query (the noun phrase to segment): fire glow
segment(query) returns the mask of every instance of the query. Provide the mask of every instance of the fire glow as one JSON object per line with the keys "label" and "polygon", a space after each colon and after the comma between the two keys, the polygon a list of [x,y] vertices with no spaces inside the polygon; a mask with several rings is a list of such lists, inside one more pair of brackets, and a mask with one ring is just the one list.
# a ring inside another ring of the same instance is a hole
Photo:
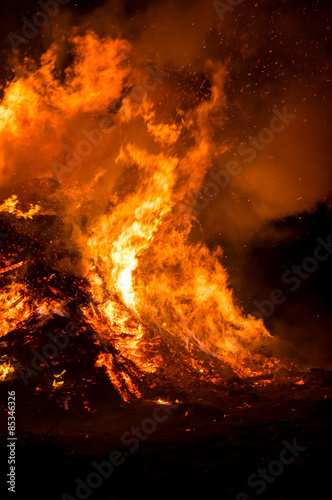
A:
{"label": "fire glow", "polygon": [[[213,139],[213,117],[221,115],[225,102],[223,88],[226,72],[223,67],[210,63],[205,68],[212,85],[209,95],[190,109],[173,102],[170,87],[165,77],[163,92],[168,97],[161,106],[160,89],[147,92],[140,105],[129,105],[128,90],[142,75],[142,68],[130,66],[130,44],[124,39],[99,38],[92,31],[84,36],[74,36],[70,41],[74,62],[61,74],[56,67],[61,48],[55,44],[44,54],[38,64],[27,60],[23,73],[7,85],[0,109],[1,164],[4,184],[10,177],[5,172],[16,172],[23,182],[30,178],[53,179],[55,187],[42,199],[30,200],[19,194],[10,195],[0,206],[0,212],[19,230],[25,220],[32,224],[42,216],[58,216],[66,227],[71,227],[70,239],[59,236],[62,247],[78,249],[81,257],[76,267],[70,259],[56,260],[50,250],[54,242],[50,241],[44,259],[50,267],[85,279],[89,302],[79,306],[80,317],[97,333],[95,341],[105,349],[95,360],[95,368],[104,367],[113,385],[125,401],[143,397],[145,386],[157,387],[167,381],[182,389],[194,388],[201,381],[212,384],[221,383],[228,377],[263,377],[276,373],[282,363],[268,351],[273,348],[273,339],[260,320],[243,314],[230,289],[226,270],[222,264],[222,249],[212,253],[204,244],[191,242],[190,232],[195,219],[181,208],[193,202],[193,192],[201,186],[212,157],[223,150]],[[24,265],[16,270],[3,261],[3,271],[11,269],[10,279],[2,292],[1,320],[5,334],[33,316],[54,313],[54,306],[40,297],[31,297],[19,282],[24,274]],[[68,147],[75,150],[75,142],[83,130],[103,119],[111,119],[114,125],[98,147],[82,158],[79,167],[63,174],[61,186],[56,180],[51,165],[55,161],[61,162]],[[64,371],[54,377],[53,388],[58,389],[64,385],[67,375]],[[2,379],[13,373],[7,362],[2,368]],[[122,102],[116,112],[110,112],[115,101]],[[57,304],[57,314],[66,315]]]}

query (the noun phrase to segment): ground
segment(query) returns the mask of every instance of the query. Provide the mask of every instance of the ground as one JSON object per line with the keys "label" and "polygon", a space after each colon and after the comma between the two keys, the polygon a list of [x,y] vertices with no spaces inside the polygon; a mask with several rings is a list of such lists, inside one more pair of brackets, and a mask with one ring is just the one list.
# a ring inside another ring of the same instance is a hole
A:
{"label": "ground", "polygon": [[[332,373],[321,370],[313,370],[303,377],[304,384],[272,382],[265,386],[252,386],[247,381],[234,381],[214,392],[209,401],[183,401],[175,406],[161,405],[167,411],[156,413],[163,422],[149,424],[145,419],[154,419],[157,402],[139,401],[129,404],[120,403],[108,389],[103,390],[101,384],[85,395],[89,400],[89,410],[84,409],[83,395],[74,396],[70,403],[69,410],[65,410],[58,392],[50,394],[22,388],[21,381],[2,383],[1,402],[6,399],[6,390],[16,390],[17,406],[17,489],[16,498],[26,498],[27,493],[37,500],[59,500],[65,492],[76,499],[76,477],[84,481],[94,471],[93,462],[99,464],[108,459],[111,451],[120,450],[125,462],[113,467],[111,477],[102,480],[101,486],[85,493],[85,498],[124,500],[134,498],[138,500],[151,500],[178,497],[195,499],[210,498],[237,500],[260,498],[284,500],[293,499],[327,500],[332,498],[329,482],[332,459],[331,446]],[[275,476],[268,472],[267,481],[252,477],[253,486],[248,485],[248,477],[258,473],[259,468],[278,472]],[[143,438],[132,442],[132,425],[151,434],[142,433]],[[282,473],[272,462],[283,456],[292,463],[284,464]],[[6,421],[2,422],[1,435],[6,436]],[[283,450],[293,446],[294,461],[291,450],[280,455]],[[2,446],[5,450],[6,440],[3,436]],[[255,492],[265,489],[260,495]]]}

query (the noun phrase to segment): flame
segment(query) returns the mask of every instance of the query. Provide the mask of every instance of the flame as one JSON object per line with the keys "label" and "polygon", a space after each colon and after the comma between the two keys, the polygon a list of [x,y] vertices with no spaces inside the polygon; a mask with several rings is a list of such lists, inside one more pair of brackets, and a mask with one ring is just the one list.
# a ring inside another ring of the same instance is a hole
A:
{"label": "flame", "polygon": [[[105,268],[111,268],[112,272],[108,277],[106,273],[106,284],[110,289],[114,288],[121,296],[125,303],[135,309],[135,295],[133,287],[133,279],[132,275],[138,264],[138,257],[144,250],[148,249],[154,236],[162,222],[163,217],[171,210],[170,196],[173,182],[173,174],[177,161],[173,159],[169,159],[164,155],[147,155],[132,145],[128,145],[126,150],[121,150],[116,162],[122,161],[137,164],[141,170],[145,169],[150,176],[148,185],[141,188],[133,197],[118,205],[112,214],[103,216],[100,220],[98,227],[93,230],[95,236],[89,239],[89,245],[92,257],[98,255]],[[118,237],[110,239],[110,231]],[[156,164],[158,168],[154,172]]]}
{"label": "flame", "polygon": [[[54,176],[50,161],[62,158],[66,148],[74,149],[82,129],[95,127],[98,117],[109,116],[110,105],[118,98],[121,102],[118,113],[114,114],[115,131],[111,134],[102,133],[102,141],[90,155],[82,155],[74,168],[72,159],[66,168],[69,172],[58,193],[49,197],[53,207],[59,207],[59,214],[74,227],[73,236],[82,253],[92,301],[81,308],[84,317],[97,333],[97,339],[105,350],[96,358],[96,367],[104,367],[114,386],[126,401],[142,397],[144,381],[150,377],[150,387],[154,386],[158,377],[171,377],[173,383],[184,389],[193,373],[197,384],[207,381],[217,384],[223,378],[219,368],[226,365],[240,377],[270,374],[278,368],[279,360],[263,352],[262,345],[272,346],[272,338],[261,321],[243,314],[230,289],[221,249],[212,252],[202,243],[194,242],[191,233],[195,218],[190,214],[184,215],[181,205],[193,202],[195,190],[201,186],[208,167],[225,147],[216,143],[214,125],[216,116],[222,116],[225,103],[223,88],[226,71],[209,61],[206,70],[212,83],[210,95],[188,110],[170,101],[163,112],[159,112],[160,99],[150,91],[139,105],[132,106],[124,91],[142,71],[129,67],[128,56],[132,46],[124,39],[100,39],[91,31],[84,36],[70,37],[74,62],[61,79],[55,70],[59,48],[55,43],[34,66],[8,85],[0,110],[0,129],[1,161],[23,176],[22,159],[27,159],[35,176]],[[60,310],[63,304],[27,302],[27,290],[15,283],[2,293],[2,335],[33,314],[46,316]],[[29,219],[41,211],[40,205],[29,205],[27,212],[19,209],[18,197],[13,195],[0,206],[0,210],[20,218]],[[54,389],[60,387],[64,381],[53,380]],[[86,216],[84,229],[77,221]],[[32,137],[28,146],[25,137]],[[39,161],[35,152],[38,144]]]}

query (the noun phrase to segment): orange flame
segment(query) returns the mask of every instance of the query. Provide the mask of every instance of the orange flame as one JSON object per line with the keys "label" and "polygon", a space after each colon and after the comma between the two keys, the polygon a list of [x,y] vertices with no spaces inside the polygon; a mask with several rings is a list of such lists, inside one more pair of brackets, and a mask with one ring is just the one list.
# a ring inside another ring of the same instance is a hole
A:
{"label": "orange flame", "polygon": [[[227,272],[221,263],[222,250],[211,253],[204,244],[191,241],[190,231],[195,219],[189,214],[185,218],[180,208],[182,202],[191,203],[194,191],[200,187],[207,169],[223,147],[215,144],[213,123],[216,116],[222,116],[225,99],[223,92],[225,70],[210,63],[205,68],[212,81],[211,96],[187,111],[169,101],[164,111],[159,113],[158,93],[148,93],[137,107],[131,107],[128,97],[124,97],[119,112],[112,117],[116,125],[115,129],[91,155],[83,158],[71,181],[64,179],[61,194],[54,195],[54,201],[64,203],[69,208],[67,217],[74,227],[74,236],[82,250],[94,304],[81,309],[86,318],[95,329],[103,345],[112,344],[114,351],[100,354],[95,366],[104,366],[114,385],[126,401],[132,396],[141,397],[140,383],[143,375],[154,374],[163,367],[163,352],[151,349],[153,338],[151,332],[156,332],[165,343],[174,341],[178,348],[187,352],[188,373],[194,371],[200,380],[205,378],[217,383],[220,377],[210,373],[206,365],[191,353],[192,347],[228,365],[241,377],[274,372],[280,361],[261,352],[261,345],[272,345],[272,338],[260,320],[245,316],[237,305],[229,286]],[[0,163],[26,176],[21,161],[35,165],[27,172],[36,176],[53,175],[50,164],[67,146],[74,147],[81,130],[96,123],[97,117],[106,116],[110,104],[121,96],[128,82],[133,83],[136,72],[129,69],[127,59],[130,45],[126,40],[100,39],[92,31],[85,36],[72,38],[74,62],[61,81],[55,70],[58,46],[52,46],[42,58],[40,66],[12,82],[7,88],[0,110],[0,140],[1,150]],[[21,288],[14,285],[4,298],[9,307],[4,317],[3,333],[17,325],[19,310],[28,315]],[[31,218],[41,209],[37,204],[25,212],[18,209],[18,198],[13,196],[0,205],[0,211],[6,211],[18,217]],[[80,215],[88,218],[84,231],[77,221]],[[59,387],[62,381],[54,380],[54,388]],[[182,374],[173,367],[178,379]],[[130,361],[130,365],[122,364],[125,359]],[[37,162],[35,151],[37,147],[39,153]]]}

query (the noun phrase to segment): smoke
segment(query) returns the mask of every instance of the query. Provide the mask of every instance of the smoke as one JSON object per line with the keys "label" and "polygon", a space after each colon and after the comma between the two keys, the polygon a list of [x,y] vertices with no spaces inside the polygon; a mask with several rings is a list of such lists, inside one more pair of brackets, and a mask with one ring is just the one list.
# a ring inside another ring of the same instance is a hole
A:
{"label": "smoke", "polygon": [[[268,227],[271,222],[305,212],[315,211],[319,202],[323,202],[329,196],[332,177],[329,159],[330,154],[329,137],[330,112],[325,105],[316,106],[308,104],[297,107],[287,105],[287,111],[292,117],[287,125],[281,126],[281,131],[273,132],[270,127],[271,120],[275,115],[269,109],[266,113],[266,125],[252,134],[252,141],[248,138],[241,140],[233,155],[227,154],[227,161],[217,160],[213,172],[224,171],[229,161],[236,161],[238,175],[231,176],[228,185],[223,188],[219,186],[218,195],[199,215],[207,237],[212,237],[220,233],[225,239],[237,244],[249,243],[264,226]],[[285,106],[281,105],[277,108],[281,113]],[[206,181],[212,180],[208,174]],[[291,103],[297,102],[294,98]]]}

